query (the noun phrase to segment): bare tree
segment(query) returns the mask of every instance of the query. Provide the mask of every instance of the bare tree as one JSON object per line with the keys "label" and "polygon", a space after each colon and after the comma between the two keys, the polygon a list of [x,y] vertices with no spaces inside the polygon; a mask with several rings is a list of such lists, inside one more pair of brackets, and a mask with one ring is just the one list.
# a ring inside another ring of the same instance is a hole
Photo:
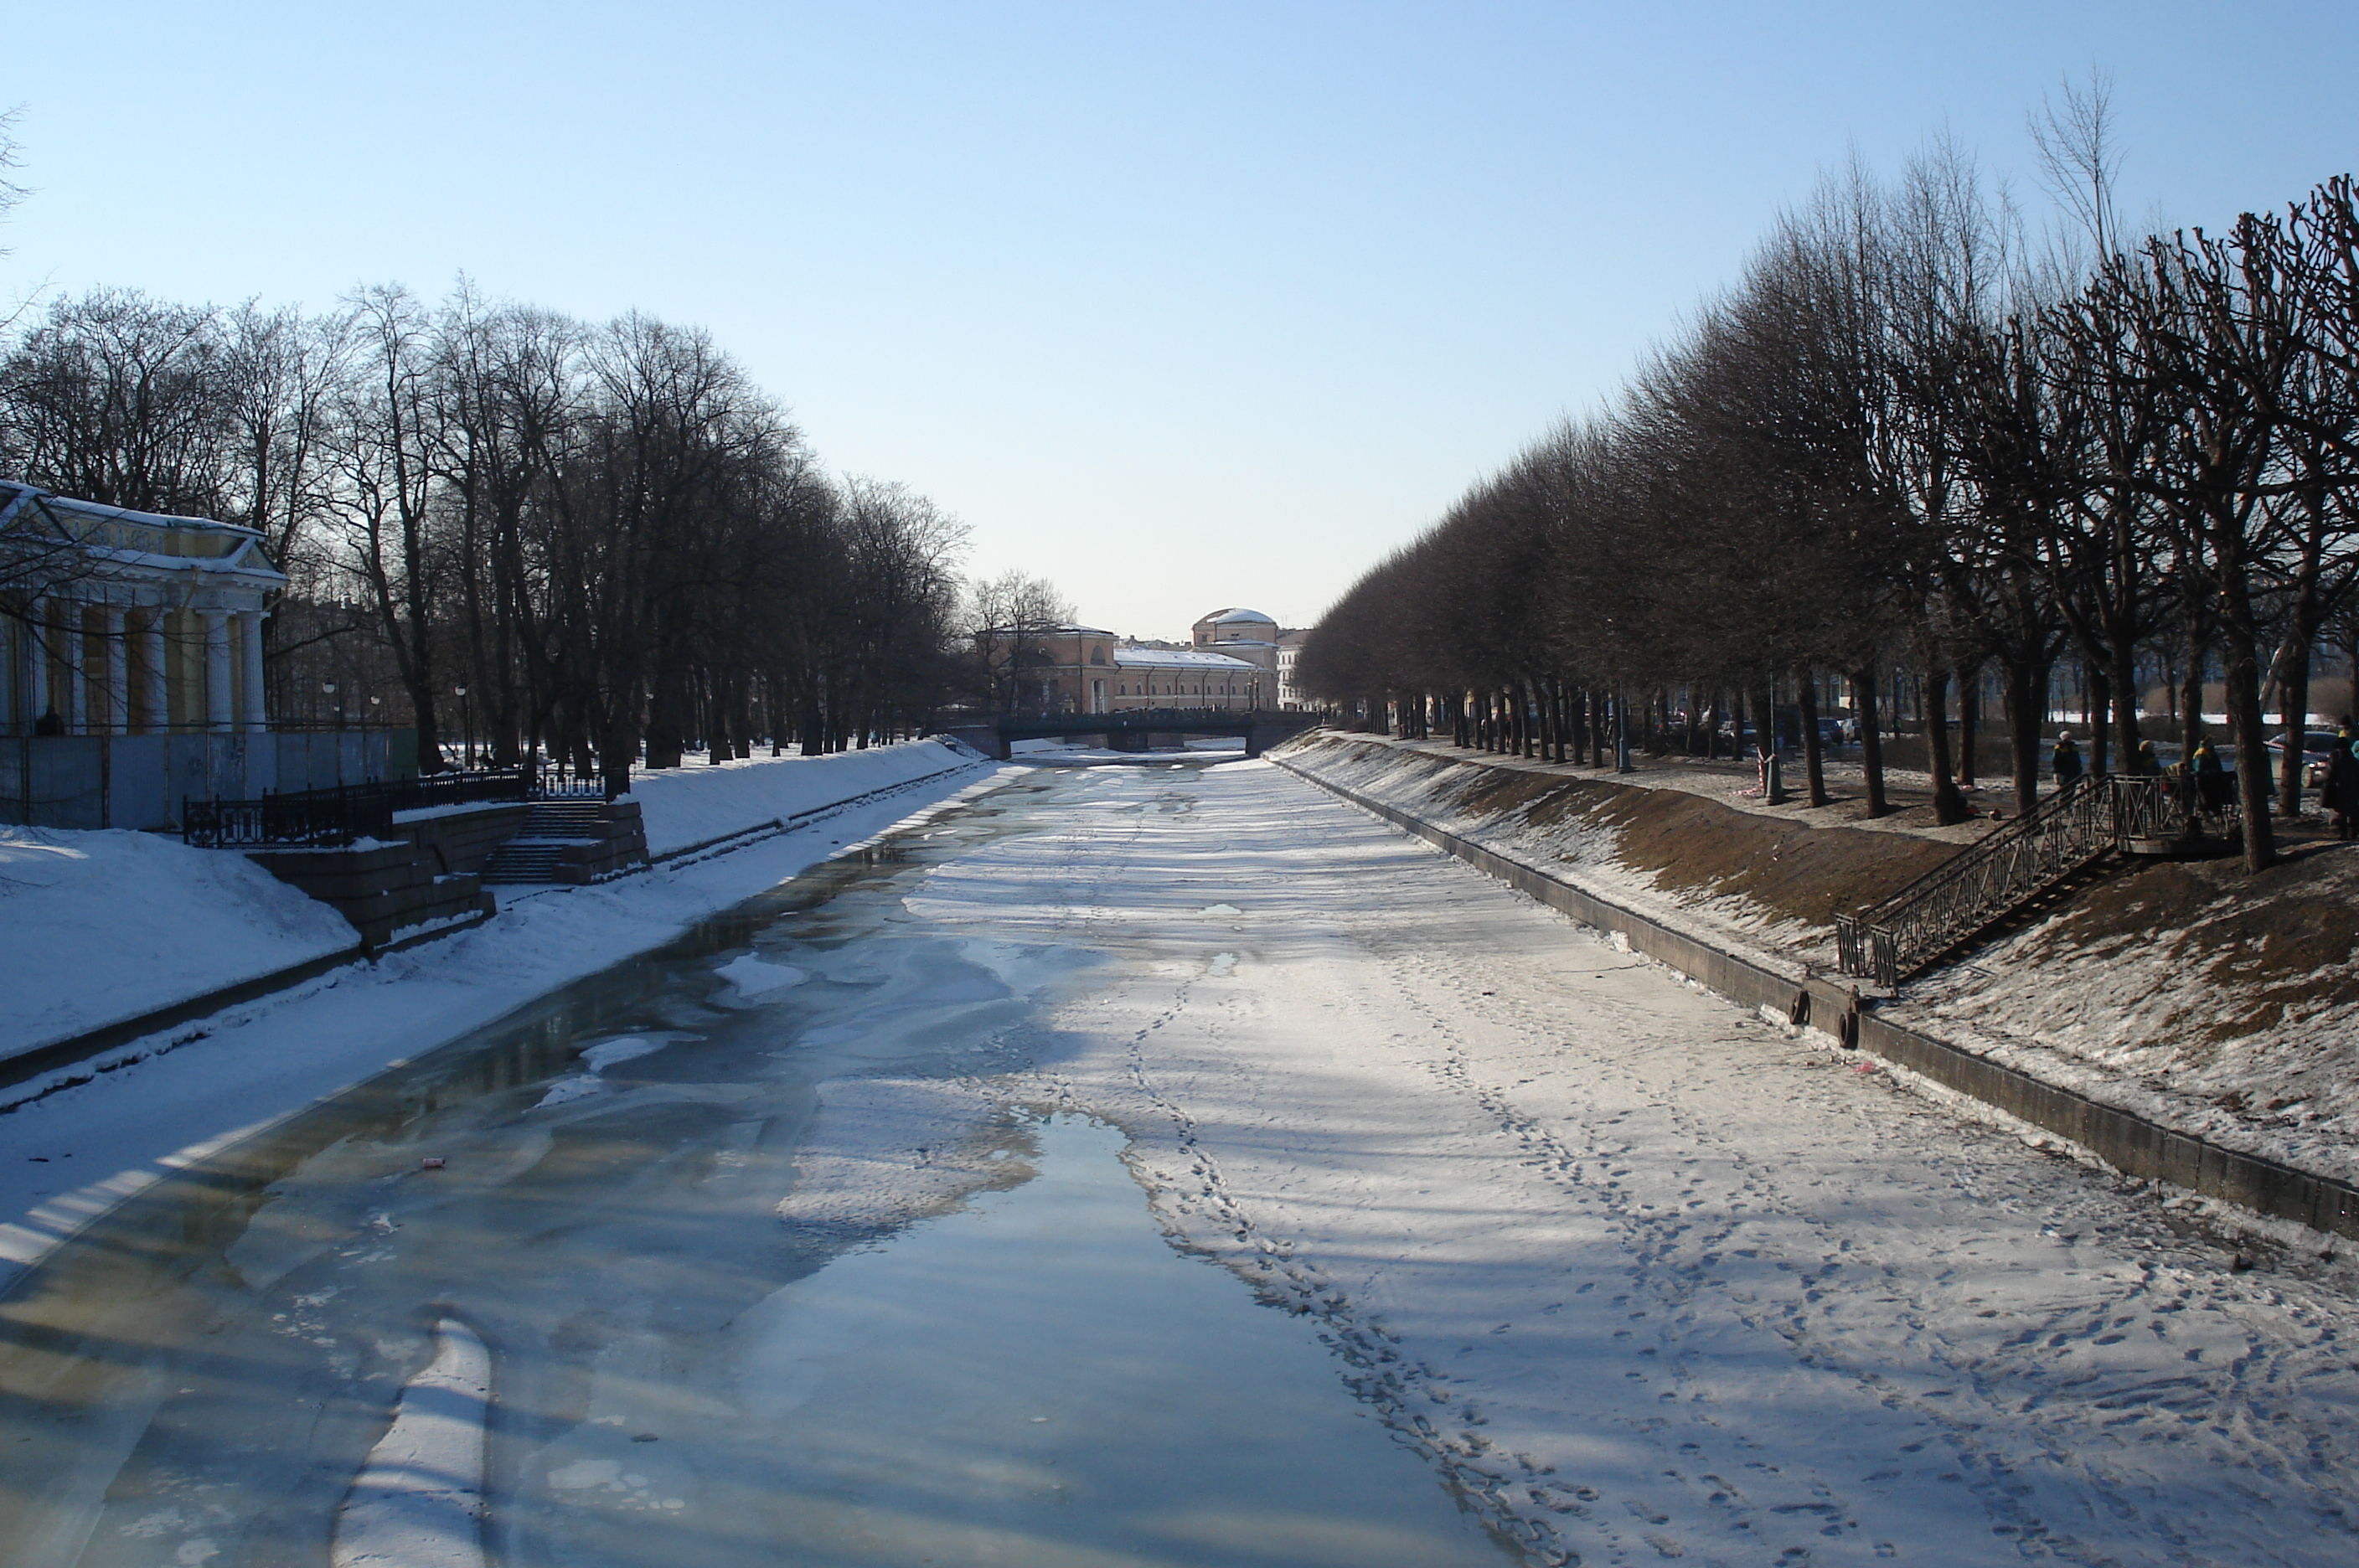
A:
{"label": "bare tree", "polygon": [[995,712],[1011,715],[1024,706],[1041,706],[1045,701],[1036,672],[1053,659],[1038,646],[1042,635],[1071,623],[1075,613],[1070,602],[1048,580],[1013,569],[970,585],[964,620],[980,664],[986,702]]}

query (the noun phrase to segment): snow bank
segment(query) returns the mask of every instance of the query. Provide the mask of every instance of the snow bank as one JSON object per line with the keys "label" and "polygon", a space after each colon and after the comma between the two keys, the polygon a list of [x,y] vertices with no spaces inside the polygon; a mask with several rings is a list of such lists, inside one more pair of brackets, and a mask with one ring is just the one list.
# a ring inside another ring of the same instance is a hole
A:
{"label": "snow bank", "polygon": [[[1431,825],[1534,866],[1680,934],[1730,950],[1746,952],[1785,969],[1832,962],[1832,930],[1806,926],[1753,900],[1733,896],[1703,897],[1669,886],[1656,873],[1627,865],[1617,853],[1620,832],[1582,811],[1541,822],[1532,821],[1522,800],[1506,805],[1486,786],[1500,774],[1530,771],[1488,757],[1462,758],[1390,745],[1367,736],[1311,735],[1294,745],[1284,754],[1288,764],[1408,813]],[[1577,776],[1550,768],[1546,776],[1570,782]]]}
{"label": "snow bank", "polygon": [[[589,887],[541,889],[503,907],[499,917],[419,948],[335,970],[309,983],[223,1010],[186,1031],[168,1031],[10,1086],[0,1101],[0,1290],[67,1236],[154,1182],[399,1061],[415,1057],[571,981],[673,940],[685,927],[784,882],[845,847],[991,789],[1015,772],[986,763],[716,856],[692,858]],[[240,856],[220,855],[219,860],[261,874]]]}
{"label": "snow bank", "polygon": [[[357,945],[358,935],[341,914],[276,878],[242,855],[197,849],[149,833],[0,828],[0,982],[10,1003],[0,1023],[0,1060]],[[773,824],[872,793],[974,765],[979,755],[952,740],[928,740],[820,757],[765,758],[647,775],[635,781],[652,855],[658,855]]]}
{"label": "snow bank", "polygon": [[821,757],[760,757],[640,774],[633,779],[632,798],[640,802],[650,855],[660,855],[819,809],[875,790],[909,782],[975,761],[979,755],[953,740],[930,739]]}
{"label": "snow bank", "polygon": [[357,945],[357,933],[339,913],[277,878],[243,855],[190,848],[169,838],[126,830],[77,831],[0,827],[0,991],[8,1000],[0,1022],[0,1061],[47,1043]]}
{"label": "snow bank", "polygon": [[436,1325],[436,1359],[405,1386],[391,1426],[372,1451],[338,1515],[332,1557],[332,1568],[479,1568],[484,1560],[480,1540],[492,1376],[492,1354],[466,1323],[446,1318]]}

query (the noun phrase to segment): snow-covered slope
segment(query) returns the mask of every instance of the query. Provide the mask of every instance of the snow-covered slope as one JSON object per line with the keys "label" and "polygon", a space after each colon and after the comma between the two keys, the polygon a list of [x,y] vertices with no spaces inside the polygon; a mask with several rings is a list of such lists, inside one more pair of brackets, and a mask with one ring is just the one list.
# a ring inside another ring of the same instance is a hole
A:
{"label": "snow-covered slope", "polygon": [[358,935],[341,914],[273,877],[244,855],[191,848],[167,837],[127,830],[75,831],[0,827],[0,992],[8,999],[0,1015],[0,1060],[87,1029],[356,945]]}
{"label": "snow-covered slope", "polygon": [[764,756],[714,766],[701,763],[636,776],[631,797],[641,804],[650,854],[658,855],[976,761],[978,754],[954,741],[930,739],[815,757]]}
{"label": "snow-covered slope", "polygon": [[[2036,1078],[2216,1143],[2345,1181],[2359,1181],[2359,973],[2352,960],[2359,856],[2331,844],[2253,879],[2234,861],[2132,867],[2008,935],[1907,984],[1887,1016]],[[1950,854],[1956,832],[1811,825],[1722,802],[1703,803],[1679,785],[1626,785],[1566,770],[1355,736],[1314,735],[1279,754],[1287,763],[1579,886],[1669,929],[1761,958],[1831,969],[1834,957],[1829,910],[1869,904]]]}
{"label": "snow-covered slope", "polygon": [[[5,827],[0,837],[0,1060],[356,945],[357,934],[341,914],[276,878],[240,854],[190,848],[161,835],[125,831],[85,832]],[[951,740],[926,740],[818,757],[760,758],[646,774],[635,780],[633,797],[641,803],[651,854],[658,855],[978,763],[978,754]]]}

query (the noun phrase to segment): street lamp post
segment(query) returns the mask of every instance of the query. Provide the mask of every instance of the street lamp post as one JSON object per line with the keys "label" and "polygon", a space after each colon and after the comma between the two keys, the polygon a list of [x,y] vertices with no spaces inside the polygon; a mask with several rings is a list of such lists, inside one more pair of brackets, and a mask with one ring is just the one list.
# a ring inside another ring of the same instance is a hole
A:
{"label": "street lamp post", "polygon": [[472,705],[469,700],[469,687],[463,684],[454,686],[454,693],[462,702],[462,751],[464,767],[471,771],[474,766],[474,751],[473,735]]}
{"label": "street lamp post", "polygon": [[343,711],[342,702],[336,699],[339,689],[338,682],[332,680],[321,681],[321,691],[330,699],[334,714],[336,727],[341,730],[343,721]]}

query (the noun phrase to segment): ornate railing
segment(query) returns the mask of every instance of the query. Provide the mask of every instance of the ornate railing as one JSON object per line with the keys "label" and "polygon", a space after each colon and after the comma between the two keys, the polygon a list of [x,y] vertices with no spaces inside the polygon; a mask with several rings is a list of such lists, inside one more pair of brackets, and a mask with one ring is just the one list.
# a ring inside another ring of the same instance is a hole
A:
{"label": "ornate railing", "polygon": [[2100,859],[2139,840],[2175,842],[2224,826],[2200,807],[2195,780],[2185,777],[2094,779],[2049,799],[1873,908],[1835,918],[1841,970],[1893,987],[1987,925]]}
{"label": "ornate railing", "polygon": [[265,795],[255,800],[185,800],[182,810],[183,842],[201,848],[251,845],[328,846],[348,844],[360,838],[390,833],[394,807],[384,796],[357,787]]}
{"label": "ornate railing", "polygon": [[604,777],[595,766],[578,766],[551,758],[543,758],[532,779],[531,799],[604,799],[606,795]]}
{"label": "ornate railing", "polygon": [[201,847],[230,847],[245,845],[333,846],[391,833],[395,812],[452,805],[527,800],[539,796],[532,771],[521,767],[465,772],[447,772],[319,789],[266,794],[257,800],[184,800],[182,812],[183,842]]}

